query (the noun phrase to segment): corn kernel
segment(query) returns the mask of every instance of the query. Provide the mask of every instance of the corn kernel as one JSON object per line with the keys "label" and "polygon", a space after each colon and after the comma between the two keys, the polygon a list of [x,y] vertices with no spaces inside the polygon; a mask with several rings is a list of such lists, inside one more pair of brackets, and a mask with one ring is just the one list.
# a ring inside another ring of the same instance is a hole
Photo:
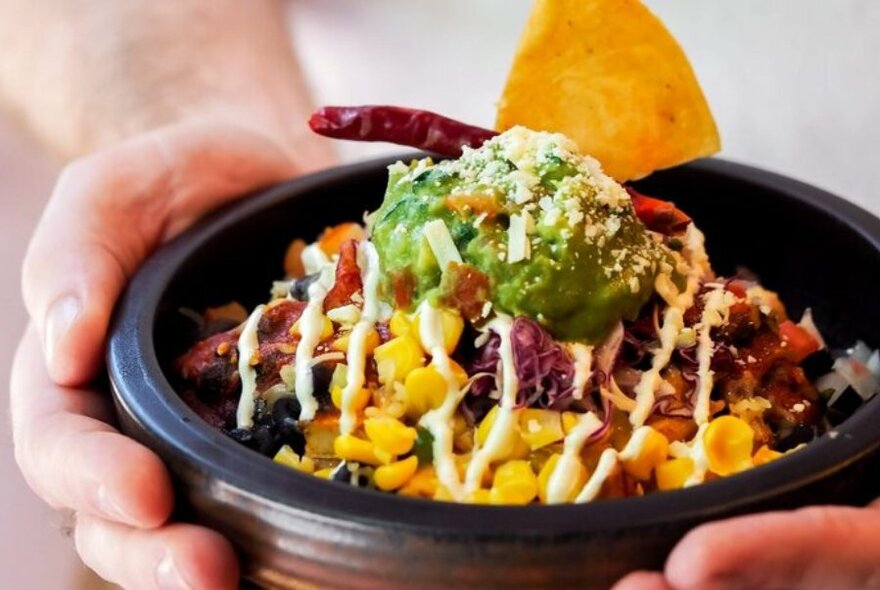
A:
{"label": "corn kernel", "polygon": [[[325,316],[323,318],[320,339],[323,340],[330,337],[334,332],[333,322]],[[289,334],[295,336],[301,336],[300,323],[298,319],[289,329]]]}
{"label": "corn kernel", "polygon": [[408,458],[378,467],[374,473],[374,482],[379,489],[386,491],[390,491],[400,488],[413,478],[418,468],[418,459],[413,455]]}
{"label": "corn kernel", "polygon": [[484,489],[478,489],[468,494],[465,499],[466,502],[472,504],[487,505],[491,503],[491,497],[490,490]]}
{"label": "corn kernel", "polygon": [[753,466],[751,460],[754,436],[754,431],[746,422],[733,416],[728,415],[717,418],[710,423],[705,432],[703,441],[710,470],[719,475],[724,476],[738,472]]}
{"label": "corn kernel", "polygon": [[694,463],[690,458],[684,457],[666,461],[658,465],[655,469],[655,475],[658,489],[663,490],[673,490],[682,488],[693,473],[694,469]]}
{"label": "corn kernel", "polygon": [[424,366],[425,359],[422,351],[417,341],[410,336],[405,335],[393,339],[375,348],[373,352],[374,358],[377,364],[377,369],[381,379],[387,384],[387,380],[396,381],[403,381],[410,372],[417,368]]}
{"label": "corn kernel", "polygon": [[521,437],[532,451],[561,440],[564,436],[560,413],[552,410],[532,409],[525,409],[521,412],[519,420]]}
{"label": "corn kernel", "polygon": [[655,430],[651,429],[646,436],[643,446],[639,455],[635,458],[622,461],[623,468],[625,472],[639,480],[646,481],[650,479],[652,471],[660,464],[667,459],[669,443],[665,436]]}
{"label": "corn kernel", "polygon": [[452,359],[448,359],[449,366],[452,374],[456,381],[460,388],[468,382],[469,378],[464,368],[459,364]]}
{"label": "corn kernel", "polygon": [[410,334],[412,330],[412,324],[407,314],[400,310],[395,310],[393,313],[389,323],[389,329],[392,335],[396,337],[404,336]]}
{"label": "corn kernel", "polygon": [[524,505],[530,503],[538,495],[538,481],[528,462],[520,460],[513,460],[500,465],[495,472],[493,483],[490,493],[490,503],[495,504],[509,504]]}
{"label": "corn kernel", "polygon": [[[364,343],[364,350],[366,354],[371,354],[378,345],[379,347],[380,339],[379,334],[375,329],[371,328],[367,333]],[[335,339],[331,345],[331,349],[338,351],[347,353],[350,345],[351,333],[347,333]]]}
{"label": "corn kernel", "polygon": [[439,501],[454,502],[454,498],[449,490],[444,486],[438,483],[433,499]]}
{"label": "corn kernel", "polygon": [[392,458],[390,454],[377,448],[372,442],[358,438],[352,435],[341,435],[334,440],[334,451],[336,455],[343,460],[363,463],[375,466],[390,463]]}
{"label": "corn kernel", "polygon": [[299,471],[310,473],[314,472],[314,463],[311,458],[305,456],[301,457],[288,445],[283,445],[275,455],[273,460],[278,463]]}
{"label": "corn kernel", "polygon": [[563,431],[566,435],[577,426],[581,418],[581,414],[574,412],[567,411],[562,413],[562,423]]}
{"label": "corn kernel", "polygon": [[314,472],[314,476],[324,479],[330,479],[335,468],[329,467],[331,468],[325,468]]}
{"label": "corn kernel", "polygon": [[[499,455],[495,458],[499,460],[514,458],[519,459],[527,457],[530,451],[528,445],[523,441],[517,428],[504,429],[504,439],[499,446]],[[500,412],[500,406],[495,405],[487,414],[476,430],[476,440],[481,446],[485,444],[492,430]],[[515,423],[518,419],[518,413],[523,410],[512,410],[513,414],[512,418]]]}
{"label": "corn kernel", "polygon": [[437,478],[433,466],[428,465],[418,469],[415,474],[398,492],[398,494],[406,496],[428,498],[433,498],[437,490]]}
{"label": "corn kernel", "polygon": [[431,410],[440,406],[445,399],[447,391],[447,382],[441,373],[434,366],[414,368],[406,377],[405,388],[407,407],[407,415],[416,418]]}
{"label": "corn kernel", "polygon": [[411,450],[418,434],[416,429],[407,426],[395,418],[387,417],[375,417],[365,420],[364,427],[368,438],[380,449],[394,455],[403,455]]}
{"label": "corn kernel", "polygon": [[[372,399],[372,395],[369,389],[365,388],[361,388],[359,392],[355,396],[352,403],[352,407],[355,412],[359,411],[365,408]],[[337,385],[331,387],[331,401],[336,408],[341,409],[342,405],[343,388]]]}
{"label": "corn kernel", "polygon": [[[441,308],[440,310],[444,349],[451,354],[457,346],[464,328],[464,321],[458,311],[446,308]],[[419,342],[420,346],[425,349],[424,345],[421,341],[420,328],[420,314],[417,313],[412,316],[411,321],[412,334]]]}
{"label": "corn kernel", "polygon": [[762,445],[752,458],[754,466],[760,466],[766,464],[783,456],[784,454],[770,449],[767,445]]}
{"label": "corn kernel", "polygon": [[[561,454],[554,454],[550,456],[541,469],[538,475],[538,494],[541,502],[547,503],[547,491],[550,478],[556,468],[561,457]],[[586,469],[578,459],[575,468],[575,472],[571,480],[571,484],[566,501],[572,502],[589,477]]]}

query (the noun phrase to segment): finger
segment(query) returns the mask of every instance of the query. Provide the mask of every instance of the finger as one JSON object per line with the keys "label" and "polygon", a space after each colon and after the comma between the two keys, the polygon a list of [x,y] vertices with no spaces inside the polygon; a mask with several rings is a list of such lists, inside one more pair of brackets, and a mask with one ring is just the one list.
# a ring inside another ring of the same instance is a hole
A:
{"label": "finger", "polygon": [[880,511],[875,508],[826,507],[811,507],[794,511],[753,515],[701,526],[688,534],[672,552],[666,566],[666,578],[674,588],[684,589],[746,588],[750,589],[779,588],[815,589],[880,587]]}
{"label": "finger", "polygon": [[81,160],[67,167],[60,177],[29,246],[23,269],[23,297],[41,336],[50,374],[61,385],[79,385],[93,377],[101,364],[105,334],[114,303],[133,271],[160,242],[174,235],[210,209],[257,188],[290,177],[295,171],[293,164],[273,142],[253,132],[229,126],[189,124],[157,130]]}
{"label": "finger", "polygon": [[172,524],[149,532],[86,516],[78,517],[75,533],[77,551],[85,563],[103,578],[127,589],[138,590],[177,590],[217,590],[238,588],[239,572],[237,558],[231,545],[218,533],[194,525]]}
{"label": "finger", "polygon": [[54,507],[68,508],[135,526],[149,528],[159,526],[168,518],[173,506],[172,484],[164,466],[156,455],[136,442],[118,433],[104,421],[110,413],[109,402],[105,393],[84,389],[63,388],[53,383],[46,373],[36,332],[30,327],[21,343],[13,364],[11,387],[11,410],[16,459],[26,479],[35,492]]}
{"label": "finger", "polygon": [[629,574],[615,585],[612,590],[674,590],[668,584],[662,574],[655,572],[647,572],[642,571]]}

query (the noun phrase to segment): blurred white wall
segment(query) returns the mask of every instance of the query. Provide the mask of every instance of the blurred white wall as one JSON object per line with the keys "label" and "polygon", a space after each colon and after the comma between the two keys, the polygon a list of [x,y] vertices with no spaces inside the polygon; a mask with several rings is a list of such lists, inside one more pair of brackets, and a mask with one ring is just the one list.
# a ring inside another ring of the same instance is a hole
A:
{"label": "blurred white wall", "polygon": [[[700,79],[721,130],[724,157],[778,171],[824,187],[875,211],[880,211],[880,76],[876,65],[880,52],[880,3],[875,0],[741,0],[737,2],[707,2],[703,0],[645,0],[683,45]],[[494,104],[501,90],[529,6],[530,0],[446,0],[442,2],[412,2],[408,0],[337,0],[330,2],[293,0],[289,14],[294,41],[319,104],[389,103],[428,108],[487,127],[494,121]],[[341,146],[345,158],[352,159],[391,151],[395,148],[349,144]]]}

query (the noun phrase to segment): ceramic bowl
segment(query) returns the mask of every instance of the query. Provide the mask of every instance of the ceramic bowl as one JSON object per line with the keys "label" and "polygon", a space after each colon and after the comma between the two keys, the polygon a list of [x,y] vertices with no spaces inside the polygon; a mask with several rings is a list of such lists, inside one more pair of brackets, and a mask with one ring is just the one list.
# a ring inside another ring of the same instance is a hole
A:
{"label": "ceramic bowl", "polygon": [[[249,307],[265,300],[270,282],[283,274],[281,266],[285,246],[296,236],[311,240],[327,225],[358,218],[381,203],[389,158],[338,168],[278,185],[211,216],[157,252],[136,274],[118,308],[108,346],[108,368],[122,429],[156,451],[166,461],[178,485],[178,517],[210,526],[226,535],[239,549],[248,583],[277,588],[370,588],[605,587],[633,568],[660,568],[673,545],[698,523],[745,513],[817,503],[859,504],[879,495],[880,399],[874,399],[836,429],[796,453],[760,468],[685,490],[581,505],[510,507],[474,506],[412,499],[335,484],[281,467],[210,428],[178,398],[167,377],[169,360],[192,343],[177,319],[180,306],[198,309],[235,299]],[[724,275],[741,265],[753,270],[768,288],[778,290],[794,318],[808,305],[832,346],[846,347],[861,338],[872,347],[880,346],[880,220],[844,200],[797,181],[757,169],[720,160],[707,160],[656,173],[636,186],[645,193],[672,200],[691,215],[707,237],[707,247],[716,270]]]}

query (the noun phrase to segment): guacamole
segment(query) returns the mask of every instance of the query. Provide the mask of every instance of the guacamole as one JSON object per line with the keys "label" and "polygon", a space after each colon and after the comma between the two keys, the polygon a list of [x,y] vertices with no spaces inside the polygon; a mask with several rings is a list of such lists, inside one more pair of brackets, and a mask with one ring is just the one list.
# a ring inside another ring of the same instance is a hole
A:
{"label": "guacamole", "polygon": [[442,278],[453,263],[468,265],[489,278],[489,299],[496,310],[512,315],[533,317],[559,339],[598,342],[621,318],[634,319],[653,291],[655,278],[663,262],[671,260],[668,250],[635,216],[627,191],[603,173],[595,160],[578,154],[576,146],[564,136],[515,127],[485,143],[480,149],[466,149],[460,159],[433,163],[429,158],[389,167],[389,180],[383,204],[369,219],[370,233],[383,267],[383,294],[400,302],[400,291],[405,288],[409,306],[440,297]]}

